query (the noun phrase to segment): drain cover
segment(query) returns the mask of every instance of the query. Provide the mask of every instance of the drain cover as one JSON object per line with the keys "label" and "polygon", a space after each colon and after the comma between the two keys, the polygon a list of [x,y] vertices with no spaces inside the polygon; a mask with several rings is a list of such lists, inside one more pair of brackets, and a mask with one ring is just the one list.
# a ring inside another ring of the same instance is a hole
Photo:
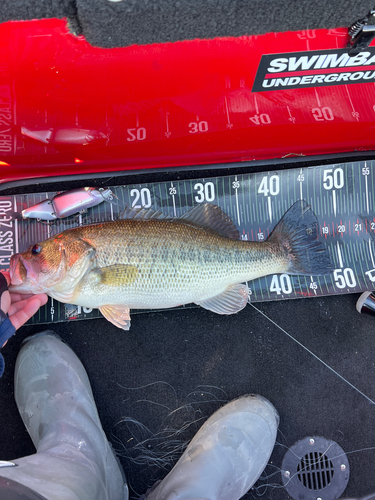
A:
{"label": "drain cover", "polygon": [[340,497],[346,487],[349,480],[349,463],[345,454],[341,447],[336,443],[322,437],[308,437],[294,444],[287,452],[284,457],[282,465],[282,478],[283,484],[289,495],[295,500],[335,500]]}

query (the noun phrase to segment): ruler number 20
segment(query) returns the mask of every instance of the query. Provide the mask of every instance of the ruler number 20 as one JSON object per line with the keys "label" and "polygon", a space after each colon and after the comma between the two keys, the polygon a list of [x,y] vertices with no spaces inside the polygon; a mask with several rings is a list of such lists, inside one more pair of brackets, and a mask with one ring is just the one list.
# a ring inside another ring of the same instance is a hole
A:
{"label": "ruler number 20", "polygon": [[[152,203],[151,202],[151,194],[149,189],[147,188],[143,188],[140,190],[136,189],[132,189],[130,193],[130,196],[135,198],[132,203],[132,207],[137,209],[138,208],[150,208]],[[142,204],[137,204],[140,199],[141,203]]]}

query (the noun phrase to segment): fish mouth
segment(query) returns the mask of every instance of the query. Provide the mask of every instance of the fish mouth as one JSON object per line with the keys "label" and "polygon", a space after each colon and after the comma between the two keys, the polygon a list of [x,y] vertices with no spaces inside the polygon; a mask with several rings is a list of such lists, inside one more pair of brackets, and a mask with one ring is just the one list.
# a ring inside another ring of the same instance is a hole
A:
{"label": "fish mouth", "polygon": [[20,254],[16,254],[11,257],[10,262],[10,277],[12,285],[18,285],[22,284],[26,281],[27,275],[27,271]]}

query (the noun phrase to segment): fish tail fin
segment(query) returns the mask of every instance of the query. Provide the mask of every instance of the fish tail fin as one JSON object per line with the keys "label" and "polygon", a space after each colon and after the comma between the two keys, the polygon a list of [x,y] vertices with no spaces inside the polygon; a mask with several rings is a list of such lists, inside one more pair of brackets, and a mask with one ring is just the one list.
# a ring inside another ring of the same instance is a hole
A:
{"label": "fish tail fin", "polygon": [[329,274],[333,268],[329,254],[324,244],[318,238],[318,222],[315,214],[304,199],[295,203],[284,215],[278,223],[267,240],[269,243],[276,244],[288,252],[289,262],[287,267],[284,272],[289,274],[310,275],[322,275]]}

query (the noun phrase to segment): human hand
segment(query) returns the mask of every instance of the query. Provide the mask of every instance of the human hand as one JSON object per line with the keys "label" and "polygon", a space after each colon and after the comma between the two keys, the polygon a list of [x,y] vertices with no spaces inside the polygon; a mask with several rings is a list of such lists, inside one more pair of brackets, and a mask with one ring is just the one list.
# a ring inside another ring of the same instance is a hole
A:
{"label": "human hand", "polygon": [[[32,317],[39,309],[43,305],[47,302],[48,298],[46,294],[28,295],[10,292],[7,290],[2,293],[0,300],[0,308],[4,313],[8,313],[9,318],[16,330],[18,329]],[[10,275],[6,272],[2,272],[2,273],[6,279],[8,286],[10,285]]]}

